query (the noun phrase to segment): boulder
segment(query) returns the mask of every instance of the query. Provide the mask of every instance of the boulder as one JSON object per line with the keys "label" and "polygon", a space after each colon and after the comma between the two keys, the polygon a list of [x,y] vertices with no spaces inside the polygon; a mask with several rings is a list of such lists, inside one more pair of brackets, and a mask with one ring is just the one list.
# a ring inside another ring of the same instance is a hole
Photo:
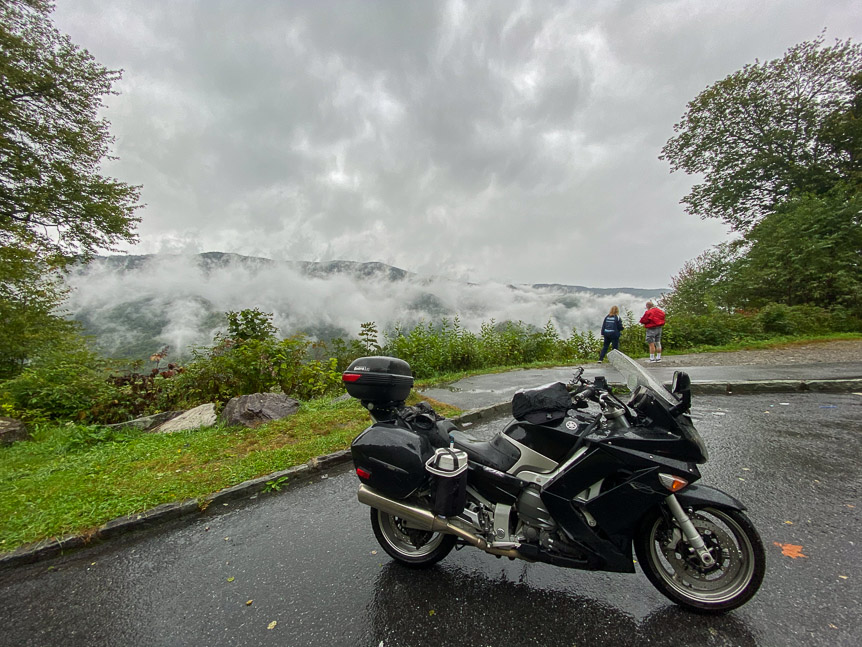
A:
{"label": "boulder", "polygon": [[0,416],[0,446],[6,446],[21,440],[26,440],[30,438],[30,434],[25,424],[19,420],[7,417]]}
{"label": "boulder", "polygon": [[208,403],[186,411],[171,419],[152,429],[152,433],[167,433],[197,429],[214,425],[217,421],[214,403]]}
{"label": "boulder", "polygon": [[220,420],[228,425],[241,425],[250,428],[255,428],[267,422],[287,417],[297,412],[300,406],[298,401],[283,394],[271,393],[258,393],[233,398],[226,404],[220,416]]}
{"label": "boulder", "polygon": [[176,417],[183,413],[182,411],[168,411],[139,418],[120,423],[109,425],[110,428],[128,429],[132,429],[144,431],[153,430],[163,423]]}

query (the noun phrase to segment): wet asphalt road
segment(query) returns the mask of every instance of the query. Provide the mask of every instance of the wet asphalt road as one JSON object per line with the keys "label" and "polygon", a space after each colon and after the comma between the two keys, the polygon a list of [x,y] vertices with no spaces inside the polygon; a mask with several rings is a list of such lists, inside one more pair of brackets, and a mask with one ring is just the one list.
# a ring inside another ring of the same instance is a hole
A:
{"label": "wet asphalt road", "polygon": [[[466,645],[503,647],[525,645],[567,646],[828,646],[862,644],[862,560],[859,531],[862,508],[862,395],[783,395],[696,397],[694,412],[711,454],[703,480],[745,501],[767,549],[768,569],[761,591],[748,605],[722,617],[705,617],[685,612],[664,599],[642,575],[588,573],[495,558],[470,548],[455,552],[430,571],[411,571],[392,563],[375,542],[368,520],[368,509],[354,499],[358,480],[347,471],[292,490],[225,507],[193,522],[128,537],[56,560],[0,573],[1,646],[195,645],[378,646]],[[801,546],[799,558],[786,557],[775,543]]]}

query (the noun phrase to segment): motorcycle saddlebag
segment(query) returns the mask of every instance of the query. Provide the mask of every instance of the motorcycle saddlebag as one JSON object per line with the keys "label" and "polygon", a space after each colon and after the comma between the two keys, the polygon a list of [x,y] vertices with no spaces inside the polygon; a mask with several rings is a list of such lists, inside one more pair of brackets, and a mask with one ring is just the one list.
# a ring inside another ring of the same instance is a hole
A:
{"label": "motorcycle saddlebag", "polygon": [[531,389],[518,391],[514,394],[512,402],[512,416],[519,421],[524,421],[534,424],[540,424],[559,421],[566,417],[567,412],[572,406],[571,396],[566,388],[565,384],[560,381]]}
{"label": "motorcycle saddlebag", "polygon": [[364,401],[382,404],[393,402],[403,402],[408,397],[414,381],[410,367],[406,361],[392,357],[378,356],[358,358],[351,363],[342,375],[342,381],[348,393],[353,397]]}
{"label": "motorcycle saddlebag", "polygon": [[351,453],[357,474],[367,486],[387,497],[395,499],[405,499],[422,486],[428,477],[424,464],[433,456],[434,452],[426,436],[420,435],[413,431],[387,422],[377,422],[359,435],[351,444]]}

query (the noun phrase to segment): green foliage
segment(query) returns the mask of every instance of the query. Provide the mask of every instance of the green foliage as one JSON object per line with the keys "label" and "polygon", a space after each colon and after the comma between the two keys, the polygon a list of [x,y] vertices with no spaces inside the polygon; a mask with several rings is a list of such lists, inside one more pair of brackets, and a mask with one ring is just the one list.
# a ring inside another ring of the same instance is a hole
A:
{"label": "green foliage", "polygon": [[341,385],[337,358],[315,359],[309,356],[313,343],[302,334],[279,340],[271,323],[272,315],[255,309],[227,313],[229,328],[227,336],[217,335],[212,346],[192,349],[193,360],[174,375],[160,374],[155,383],[157,391],[156,407],[161,410],[185,408],[208,402],[223,404],[234,396],[278,390],[296,399],[309,399],[335,392]]}
{"label": "green foliage", "polygon": [[659,305],[670,315],[704,315],[728,308],[727,285],[734,259],[734,252],[727,243],[715,246],[691,261],[687,261],[677,275],[671,279],[671,292],[660,298]]}
{"label": "green foliage", "polygon": [[862,194],[850,195],[840,186],[825,196],[803,196],[783,204],[753,227],[743,240],[747,249],[733,265],[733,270],[725,280],[733,302],[740,307],[761,307],[770,302],[792,305],[809,304],[824,308],[843,307],[862,316],[862,267],[859,262],[862,246]]}
{"label": "green foliage", "polygon": [[27,420],[58,419],[90,421],[94,418],[93,409],[114,399],[115,391],[107,381],[108,374],[105,361],[92,351],[83,338],[73,335],[57,340],[56,345],[47,348],[18,376],[1,384],[2,401],[10,406],[15,415]]}
{"label": "green foliage", "polygon": [[0,379],[7,379],[19,373],[27,359],[36,355],[44,348],[51,345],[55,338],[72,334],[77,330],[77,325],[59,316],[56,311],[68,291],[63,285],[57,272],[50,269],[30,250],[0,246],[0,348]]}
{"label": "green foliage", "polygon": [[[135,241],[139,189],[99,174],[100,163],[109,156],[111,140],[108,122],[99,116],[105,97],[120,77],[120,72],[107,70],[55,28],[50,19],[53,4],[42,0],[6,0],[0,4],[0,331],[0,379],[13,377],[57,335],[70,334],[75,328],[56,312],[66,295],[56,272],[78,254],[88,255],[99,249],[112,249],[119,243]],[[66,410],[76,404],[56,402]]]}
{"label": "green foliage", "polygon": [[371,356],[381,353],[381,348],[378,342],[378,331],[375,322],[366,322],[361,324],[361,330],[359,334],[359,341],[361,345],[361,350],[364,355]]}
{"label": "green foliage", "polygon": [[29,249],[51,265],[61,257],[113,247],[120,241],[133,241],[139,189],[98,174],[101,162],[109,155],[112,139],[107,121],[99,116],[104,96],[111,94],[113,84],[120,79],[121,72],[107,70],[55,28],[50,19],[51,3],[38,0],[8,0],[0,4],[0,67],[3,71],[0,86],[0,202],[0,248]]}
{"label": "green foliage", "polygon": [[673,127],[676,135],[665,144],[661,157],[670,163],[672,171],[681,170],[704,177],[682,201],[690,213],[704,217],[720,218],[736,230],[745,232],[778,205],[797,193],[825,193],[838,181],[847,177],[860,162],[848,153],[858,149],[859,139],[848,148],[847,137],[858,137],[858,123],[846,118],[859,98],[856,77],[862,68],[862,47],[849,40],[825,47],[822,37],[791,47],[781,59],[745,65],[741,70],[710,86],[689,103],[681,121]]}
{"label": "green foliage", "polygon": [[267,481],[262,491],[266,493],[271,492],[276,492],[280,491],[282,487],[288,483],[289,477],[287,476],[281,476],[279,478]]}
{"label": "green foliage", "polygon": [[228,324],[227,338],[238,341],[259,340],[263,341],[274,338],[278,330],[272,323],[273,314],[269,313],[264,313],[255,307],[254,309],[246,309],[239,312],[229,311],[225,314]]}

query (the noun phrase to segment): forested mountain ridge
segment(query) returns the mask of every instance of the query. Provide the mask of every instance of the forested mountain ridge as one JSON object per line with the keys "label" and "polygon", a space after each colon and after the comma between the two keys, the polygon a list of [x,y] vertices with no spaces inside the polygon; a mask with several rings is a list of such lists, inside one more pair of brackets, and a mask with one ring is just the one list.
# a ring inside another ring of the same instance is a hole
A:
{"label": "forested mountain ridge", "polygon": [[207,344],[223,324],[223,312],[253,307],[272,313],[282,335],[301,332],[318,339],[356,336],[362,322],[375,321],[382,333],[396,325],[408,327],[421,321],[436,322],[457,317],[465,327],[476,329],[484,322],[520,321],[542,328],[550,319],[562,332],[595,327],[611,304],[634,311],[643,307],[643,300],[660,296],[664,290],[632,288],[591,288],[584,286],[554,284],[514,285],[490,282],[479,284],[421,275],[379,262],[331,261],[286,261],[218,252],[185,255],[126,255],[100,256],[74,267],[67,280],[72,290],[68,305],[71,316],[83,324],[85,332],[94,337],[101,351],[117,357],[146,357],[167,344],[174,354],[185,354],[192,345]]}

